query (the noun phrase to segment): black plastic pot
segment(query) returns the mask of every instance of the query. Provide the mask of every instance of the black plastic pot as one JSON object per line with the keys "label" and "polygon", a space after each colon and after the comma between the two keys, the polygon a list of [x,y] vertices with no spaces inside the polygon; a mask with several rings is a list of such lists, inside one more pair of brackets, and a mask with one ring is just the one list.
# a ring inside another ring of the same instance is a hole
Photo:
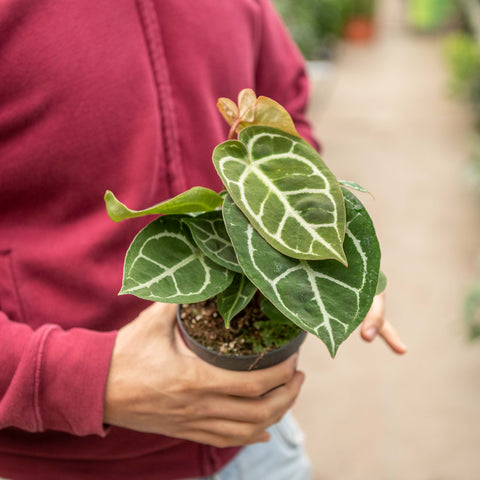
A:
{"label": "black plastic pot", "polygon": [[177,311],[177,322],[183,339],[186,344],[198,357],[212,365],[228,370],[243,371],[248,371],[262,369],[270,367],[282,362],[298,351],[306,336],[306,332],[302,331],[288,343],[277,349],[265,353],[248,355],[228,355],[217,352],[204,346],[192,338],[186,331],[180,317],[180,312],[181,306],[179,305]]}

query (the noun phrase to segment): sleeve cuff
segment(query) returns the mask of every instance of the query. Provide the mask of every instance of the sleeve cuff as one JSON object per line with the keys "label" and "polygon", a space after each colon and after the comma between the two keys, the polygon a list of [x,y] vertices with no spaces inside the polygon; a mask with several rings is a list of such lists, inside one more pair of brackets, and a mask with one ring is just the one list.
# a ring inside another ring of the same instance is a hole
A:
{"label": "sleeve cuff", "polygon": [[76,328],[66,331],[59,328],[52,328],[46,338],[42,351],[38,352],[37,368],[38,380],[36,400],[41,423],[40,430],[55,430],[64,431],[79,436],[94,434],[103,436],[107,434],[108,427],[103,424],[103,409],[105,388],[113,349],[117,332],[99,332]]}

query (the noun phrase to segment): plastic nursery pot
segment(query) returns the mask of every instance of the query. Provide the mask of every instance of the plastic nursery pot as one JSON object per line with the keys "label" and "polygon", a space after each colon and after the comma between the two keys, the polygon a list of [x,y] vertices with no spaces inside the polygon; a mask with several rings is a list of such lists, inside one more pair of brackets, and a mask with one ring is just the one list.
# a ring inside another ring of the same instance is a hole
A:
{"label": "plastic nursery pot", "polygon": [[306,332],[302,331],[288,343],[277,349],[265,353],[246,355],[229,355],[217,352],[204,346],[192,338],[185,329],[181,320],[180,315],[181,305],[178,305],[177,312],[177,322],[182,337],[186,345],[200,358],[210,364],[224,369],[238,371],[249,371],[267,368],[282,362],[298,351],[306,336]]}
{"label": "plastic nursery pot", "polygon": [[375,32],[375,28],[373,20],[369,18],[356,17],[348,20],[345,26],[344,33],[344,37],[347,41],[361,43],[369,42],[373,37]]}

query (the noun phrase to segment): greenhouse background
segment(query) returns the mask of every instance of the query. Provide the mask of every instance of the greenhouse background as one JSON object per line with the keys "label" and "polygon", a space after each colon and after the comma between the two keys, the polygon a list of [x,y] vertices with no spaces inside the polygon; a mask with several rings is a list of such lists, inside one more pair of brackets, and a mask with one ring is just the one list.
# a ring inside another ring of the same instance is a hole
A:
{"label": "greenhouse background", "polygon": [[307,381],[293,411],[304,431],[307,448],[313,460],[314,480],[472,480],[480,479],[480,425],[480,259],[480,2],[475,0],[275,0],[276,5],[307,60],[312,84],[312,95],[309,114],[323,147],[322,156],[339,178],[355,181],[373,193],[361,197],[373,217],[382,248],[382,268],[388,276],[387,317],[395,326],[410,350],[404,357],[394,356],[380,340],[368,345],[355,333],[344,343],[333,361],[321,344],[310,337],[302,349],[300,367],[307,373]]}

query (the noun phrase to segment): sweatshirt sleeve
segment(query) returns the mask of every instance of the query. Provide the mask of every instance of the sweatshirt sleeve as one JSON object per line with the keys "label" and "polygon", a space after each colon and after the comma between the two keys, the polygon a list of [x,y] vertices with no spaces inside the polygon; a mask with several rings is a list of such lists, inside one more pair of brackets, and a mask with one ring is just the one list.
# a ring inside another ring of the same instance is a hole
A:
{"label": "sweatshirt sleeve", "polygon": [[262,26],[261,39],[256,72],[257,94],[269,96],[284,106],[293,118],[299,134],[318,150],[320,149],[319,143],[314,137],[311,126],[307,118],[306,113],[310,92],[309,81],[305,68],[305,61],[298,48],[290,36],[283,22],[269,0],[258,0],[261,8],[262,16]]}
{"label": "sweatshirt sleeve", "polygon": [[104,392],[112,352],[117,332],[98,332],[77,328],[66,331],[55,325],[46,324],[33,331],[28,325],[12,321],[0,310],[0,428],[14,427],[31,432],[39,432],[47,430],[56,430],[70,433],[79,436],[94,434],[102,436],[106,434],[102,421]]}

